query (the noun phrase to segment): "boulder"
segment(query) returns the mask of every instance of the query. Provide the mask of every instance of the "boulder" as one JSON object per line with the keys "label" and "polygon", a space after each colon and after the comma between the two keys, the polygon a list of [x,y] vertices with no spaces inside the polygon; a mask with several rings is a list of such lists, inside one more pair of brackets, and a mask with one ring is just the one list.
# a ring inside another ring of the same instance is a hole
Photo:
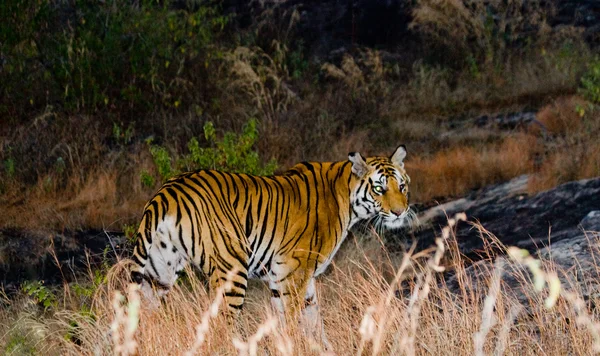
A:
{"label": "boulder", "polygon": [[[597,296],[600,288],[597,282],[599,269],[600,235],[600,178],[569,182],[547,191],[531,195],[527,193],[528,176],[521,176],[503,184],[485,188],[466,197],[448,202],[421,212],[419,229],[409,234],[417,243],[419,250],[434,245],[434,238],[441,235],[441,228],[447,224],[447,218],[461,212],[466,212],[468,222],[458,222],[456,229],[457,246],[465,262],[468,288],[486,290],[494,259],[505,254],[505,246],[515,246],[525,249],[544,262],[543,266],[548,269],[555,269],[564,285],[576,290],[586,299]],[[534,294],[529,283],[523,283],[530,274],[524,267],[510,263],[505,269],[505,280],[509,293],[513,293],[525,305]],[[444,281],[449,287],[458,291],[460,285],[453,269],[444,276]],[[391,239],[406,248],[406,231],[402,236],[396,235]]]}

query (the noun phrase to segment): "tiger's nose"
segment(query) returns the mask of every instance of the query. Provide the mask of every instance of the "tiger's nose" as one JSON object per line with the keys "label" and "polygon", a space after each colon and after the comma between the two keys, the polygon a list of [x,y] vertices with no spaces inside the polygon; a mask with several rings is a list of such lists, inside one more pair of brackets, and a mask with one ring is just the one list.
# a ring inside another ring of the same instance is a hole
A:
{"label": "tiger's nose", "polygon": [[395,210],[391,210],[392,214],[393,214],[397,216],[399,216],[403,214],[405,210],[403,209],[393,209]]}

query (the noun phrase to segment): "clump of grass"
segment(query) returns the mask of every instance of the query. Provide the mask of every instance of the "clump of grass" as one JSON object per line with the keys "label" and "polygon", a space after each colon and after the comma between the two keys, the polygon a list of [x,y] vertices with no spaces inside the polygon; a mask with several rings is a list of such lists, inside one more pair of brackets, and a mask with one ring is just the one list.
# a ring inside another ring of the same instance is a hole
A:
{"label": "clump of grass", "polygon": [[451,196],[458,196],[471,190],[490,184],[502,182],[521,174],[530,173],[533,168],[533,158],[537,150],[536,139],[526,134],[513,137],[508,137],[500,144],[494,144],[481,147],[461,146],[438,152],[431,157],[417,157],[407,161],[407,169],[411,177],[415,199],[421,202],[426,202],[436,197]]}
{"label": "clump of grass", "polygon": [[600,132],[600,111],[597,106],[578,97],[558,98],[554,103],[541,110],[538,114],[538,120],[544,124],[548,133],[553,137],[545,146],[544,154],[542,159],[529,183],[528,189],[531,193],[549,189],[565,182],[600,176],[600,146],[596,138]]}
{"label": "clump of grass", "polygon": [[567,97],[559,97],[552,103],[541,108],[536,115],[537,121],[541,124],[541,128],[538,126],[534,126],[533,129],[545,130],[544,134],[556,135],[563,136],[580,131],[586,111],[593,110],[589,102],[578,96],[571,96]]}

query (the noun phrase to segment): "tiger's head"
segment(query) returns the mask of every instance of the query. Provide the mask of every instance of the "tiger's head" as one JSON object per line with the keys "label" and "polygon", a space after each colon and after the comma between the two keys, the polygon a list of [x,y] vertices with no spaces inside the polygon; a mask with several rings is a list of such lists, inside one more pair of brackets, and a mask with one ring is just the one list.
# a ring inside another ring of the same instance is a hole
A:
{"label": "tiger's head", "polygon": [[404,168],[404,159],[407,154],[405,146],[401,144],[390,157],[370,157],[366,159],[359,153],[353,152],[349,154],[349,159],[352,164],[352,172],[358,180],[351,198],[352,207],[357,218],[373,220],[376,227],[383,225],[387,229],[400,228],[409,223],[414,214],[409,209],[409,187],[410,179]]}

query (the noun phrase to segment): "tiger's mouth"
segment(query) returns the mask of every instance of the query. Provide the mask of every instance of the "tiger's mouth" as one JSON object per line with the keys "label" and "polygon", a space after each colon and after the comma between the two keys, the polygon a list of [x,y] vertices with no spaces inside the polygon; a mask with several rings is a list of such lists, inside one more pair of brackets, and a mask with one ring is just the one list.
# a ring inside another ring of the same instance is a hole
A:
{"label": "tiger's mouth", "polygon": [[399,228],[404,226],[406,222],[406,221],[405,217],[406,213],[401,214],[403,215],[397,216],[393,215],[389,215],[384,218],[383,222],[386,228],[391,229]]}
{"label": "tiger's mouth", "polygon": [[388,229],[396,229],[408,226],[412,226],[416,218],[416,213],[412,209],[408,208],[401,215],[397,215],[390,213],[384,214],[382,221],[383,225]]}

